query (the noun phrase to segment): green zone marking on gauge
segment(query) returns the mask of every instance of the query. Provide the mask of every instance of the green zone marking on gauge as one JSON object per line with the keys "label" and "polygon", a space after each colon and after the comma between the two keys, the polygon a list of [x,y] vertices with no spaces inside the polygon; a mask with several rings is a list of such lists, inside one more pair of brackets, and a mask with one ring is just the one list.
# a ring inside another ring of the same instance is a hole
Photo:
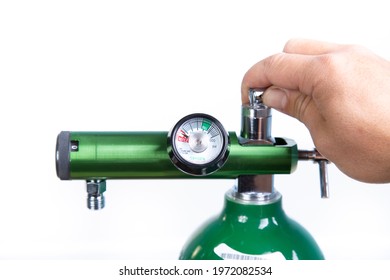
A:
{"label": "green zone marking on gauge", "polygon": [[206,131],[210,128],[211,124],[211,122],[209,120],[205,119],[203,119],[202,124],[201,126],[202,130]]}

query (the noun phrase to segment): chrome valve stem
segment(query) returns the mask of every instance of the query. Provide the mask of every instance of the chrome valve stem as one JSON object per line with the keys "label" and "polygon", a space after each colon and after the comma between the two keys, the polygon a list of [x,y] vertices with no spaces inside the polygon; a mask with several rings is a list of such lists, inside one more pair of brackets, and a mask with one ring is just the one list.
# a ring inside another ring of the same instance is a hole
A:
{"label": "chrome valve stem", "polygon": [[261,97],[265,89],[250,89],[248,95],[249,93],[249,104],[242,105],[241,122],[241,130],[240,135],[242,144],[248,144],[252,143],[266,145],[274,145],[274,140],[271,135],[271,130],[272,118],[271,109],[263,104]]}

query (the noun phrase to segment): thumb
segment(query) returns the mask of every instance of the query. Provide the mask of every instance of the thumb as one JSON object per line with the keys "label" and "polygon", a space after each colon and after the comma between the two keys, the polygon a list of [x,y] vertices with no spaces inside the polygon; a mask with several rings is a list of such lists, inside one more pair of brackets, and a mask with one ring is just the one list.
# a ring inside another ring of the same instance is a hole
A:
{"label": "thumb", "polygon": [[281,112],[291,116],[297,119],[302,122],[310,128],[312,124],[316,122],[320,116],[315,104],[313,101],[311,96],[302,93],[296,90],[290,90],[277,87],[271,86],[264,93],[262,98],[264,104]]}

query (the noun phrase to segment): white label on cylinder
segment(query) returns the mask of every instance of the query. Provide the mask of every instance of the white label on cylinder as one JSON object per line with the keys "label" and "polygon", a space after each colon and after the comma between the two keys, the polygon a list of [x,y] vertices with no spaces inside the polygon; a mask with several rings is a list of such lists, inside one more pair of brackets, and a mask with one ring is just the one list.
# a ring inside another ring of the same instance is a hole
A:
{"label": "white label on cylinder", "polygon": [[233,249],[224,243],[220,243],[217,247],[214,248],[214,253],[224,260],[286,260],[282,253],[280,252],[271,252],[259,255],[249,254],[242,253],[238,251]]}

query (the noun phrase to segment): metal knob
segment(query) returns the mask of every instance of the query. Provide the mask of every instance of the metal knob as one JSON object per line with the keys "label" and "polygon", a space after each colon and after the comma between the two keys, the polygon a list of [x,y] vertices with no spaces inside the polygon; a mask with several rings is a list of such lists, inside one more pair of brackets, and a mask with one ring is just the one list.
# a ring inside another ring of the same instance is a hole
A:
{"label": "metal knob", "polygon": [[299,150],[298,152],[298,156],[299,160],[311,160],[315,163],[318,163],[319,167],[320,182],[321,198],[329,198],[329,189],[328,172],[328,168],[327,166],[330,162],[321,154],[315,149],[313,150]]}
{"label": "metal knob", "polygon": [[262,103],[262,99],[261,97],[265,89],[256,89],[250,89],[248,94],[249,98],[249,104],[242,105],[241,120],[241,130],[240,135],[242,144],[248,144],[252,143],[266,145],[273,145],[274,141],[271,135],[271,131],[272,117],[271,109]]}

